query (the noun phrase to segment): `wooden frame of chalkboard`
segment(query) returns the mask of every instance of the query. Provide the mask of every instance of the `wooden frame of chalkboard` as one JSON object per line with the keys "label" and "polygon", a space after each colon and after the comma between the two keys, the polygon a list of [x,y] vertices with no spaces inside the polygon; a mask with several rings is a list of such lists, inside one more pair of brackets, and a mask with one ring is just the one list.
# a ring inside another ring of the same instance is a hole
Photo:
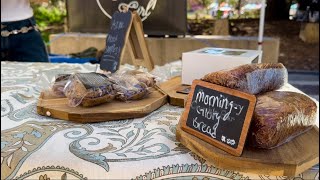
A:
{"label": "wooden frame of chalkboard", "polygon": [[154,64],[151,56],[144,36],[143,25],[140,17],[138,13],[133,11],[132,15],[133,17],[132,24],[128,41],[127,45],[133,64],[137,66],[142,66],[146,68],[150,71],[154,68]]}
{"label": "wooden frame of chalkboard", "polygon": [[194,80],[188,98],[185,108],[185,110],[180,119],[182,130],[199,138],[235,156],[241,156],[248,132],[256,102],[256,97],[252,95],[243,92],[213,84],[198,80]]}

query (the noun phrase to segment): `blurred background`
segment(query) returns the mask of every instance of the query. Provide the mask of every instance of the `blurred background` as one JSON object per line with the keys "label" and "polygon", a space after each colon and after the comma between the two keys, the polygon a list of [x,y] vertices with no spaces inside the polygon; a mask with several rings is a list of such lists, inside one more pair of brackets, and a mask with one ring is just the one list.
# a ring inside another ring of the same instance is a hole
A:
{"label": "blurred background", "polygon": [[[266,14],[264,32],[265,37],[280,38],[280,43],[278,57],[278,61],[284,64],[288,69],[290,74],[289,78],[292,84],[319,99],[319,0],[267,0]],[[189,0],[185,1],[176,0],[175,4],[181,3],[181,7],[186,7],[186,12],[175,12],[169,9],[167,13],[172,15],[170,25],[177,24],[175,23],[184,25],[184,18],[186,22],[186,26],[182,28],[173,26],[168,28],[186,35],[218,35],[238,37],[257,37],[259,29],[259,21],[261,5],[261,0]],[[60,0],[50,0],[49,3],[44,3],[40,5],[33,5],[35,10],[35,17],[40,28],[45,42],[49,50],[51,43],[61,36],[59,35],[49,40],[50,34],[62,34],[66,32],[71,32],[94,33],[100,28],[107,30],[107,25],[102,23],[99,18],[94,17],[95,13],[99,13],[105,19],[98,7],[96,1],[86,1]],[[146,28],[145,32],[151,32],[149,27],[155,27],[154,23],[160,23],[161,19],[152,19],[152,14],[149,19],[144,22]],[[112,1],[104,1],[106,9],[110,8],[108,4]],[[160,0],[158,9],[167,8],[166,6],[160,4]],[[185,17],[175,17],[174,13],[178,16],[187,16]],[[91,4],[96,9],[90,8]],[[139,1],[142,5],[144,1]],[[106,33],[105,30],[100,33]]]}
{"label": "blurred background", "polygon": [[[288,69],[292,69],[314,71],[319,71],[319,41],[315,40],[310,42],[303,41],[299,36],[301,26],[303,22],[319,22],[319,3],[311,0],[267,0],[266,15],[265,36],[272,37],[280,37],[280,48],[279,61],[285,64]],[[187,34],[196,35],[214,35],[214,21],[222,19],[228,20],[229,29],[229,35],[236,36],[257,36],[259,27],[259,18],[261,5],[261,1],[257,0],[187,0]],[[42,36],[49,47],[49,34],[68,32],[67,19],[67,15],[66,0],[50,0],[49,3],[44,3],[41,5],[33,5],[35,10],[35,17],[42,32]]]}

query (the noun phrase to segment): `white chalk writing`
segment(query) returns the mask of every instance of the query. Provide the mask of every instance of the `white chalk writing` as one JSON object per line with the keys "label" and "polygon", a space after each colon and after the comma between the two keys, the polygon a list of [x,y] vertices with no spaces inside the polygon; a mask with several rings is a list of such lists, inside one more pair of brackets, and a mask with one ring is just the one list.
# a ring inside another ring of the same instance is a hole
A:
{"label": "white chalk writing", "polygon": [[118,35],[115,36],[110,34],[108,36],[108,40],[106,40],[110,43],[118,42],[117,41],[118,39]]}
{"label": "white chalk writing", "polygon": [[106,53],[109,54],[115,54],[113,55],[118,56],[120,54],[121,50],[122,49],[114,44],[112,45],[107,47]]}
{"label": "white chalk writing", "polygon": [[[227,121],[231,122],[237,120],[237,116],[241,115],[244,108],[244,106],[236,103],[232,100],[221,93],[215,94],[216,95],[207,94],[202,90],[204,89],[200,89],[195,92],[193,101],[190,107],[197,115],[197,117],[193,117],[192,122],[192,126],[199,131],[210,136],[215,139],[217,138],[217,130],[221,122]],[[232,146],[236,144],[235,140],[228,138],[222,134],[221,138],[221,142],[225,143]],[[210,123],[206,122],[209,119]]]}
{"label": "white chalk writing", "polygon": [[124,23],[125,22],[119,21],[113,21],[111,26],[111,30],[119,30],[125,28]]}
{"label": "white chalk writing", "polygon": [[196,98],[195,102],[198,102],[210,107],[214,108],[215,107],[226,110],[228,111],[221,111],[221,112],[223,115],[223,121],[230,120],[230,115],[234,109],[239,111],[235,113],[238,115],[240,115],[243,109],[243,106],[236,104],[232,101],[228,100],[229,99],[221,94],[217,96],[212,96],[205,94],[203,90],[200,89],[196,96]]}
{"label": "white chalk writing", "polygon": [[203,122],[202,121],[198,122],[197,119],[198,121],[198,117],[197,117],[193,119],[193,127],[204,133],[209,134],[212,138],[216,138],[216,130],[219,124],[219,120],[213,127],[209,126]]}
{"label": "white chalk writing", "polygon": [[148,18],[151,14],[151,11],[155,9],[157,2],[157,0],[150,0],[145,8],[141,5],[140,5],[138,1],[132,1],[129,3],[128,4],[124,3],[120,3],[118,7],[119,11],[121,11],[127,8],[136,10],[137,12],[141,17],[142,21],[143,21]]}

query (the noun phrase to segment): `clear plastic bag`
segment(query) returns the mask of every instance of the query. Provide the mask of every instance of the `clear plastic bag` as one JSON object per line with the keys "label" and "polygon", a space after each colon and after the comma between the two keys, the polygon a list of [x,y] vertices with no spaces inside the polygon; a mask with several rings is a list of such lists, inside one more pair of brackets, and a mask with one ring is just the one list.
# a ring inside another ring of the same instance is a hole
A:
{"label": "clear plastic bag", "polygon": [[113,74],[103,72],[95,73],[81,73],[75,74],[70,76],[68,81],[63,91],[69,101],[69,105],[72,107],[80,106],[89,107],[96,106],[104,103],[109,102],[116,98],[118,100],[125,102],[135,100],[139,100],[145,98],[150,92],[150,88],[156,84],[156,77],[148,73],[134,70],[130,70],[126,69]]}
{"label": "clear plastic bag", "polygon": [[258,94],[266,92],[275,90],[281,88],[288,80],[288,73],[285,67],[280,63],[263,63],[261,64],[249,64],[240,66],[230,70],[224,70],[216,72],[211,73],[202,78],[203,81],[205,81],[227,87],[248,93],[253,94]]}
{"label": "clear plastic bag", "polygon": [[59,74],[55,76],[55,79],[53,83],[52,84],[51,88],[53,95],[57,96],[58,97],[65,97],[64,90],[65,87],[67,83],[68,82],[71,75],[72,74]]}
{"label": "clear plastic bag", "polygon": [[90,107],[99,105],[113,100],[116,94],[114,87],[115,83],[107,76],[102,74],[94,73],[76,73],[78,74],[71,75],[67,84],[64,89],[64,93],[68,99],[70,107],[75,107],[81,105],[85,107]]}
{"label": "clear plastic bag", "polygon": [[153,75],[147,72],[143,72],[136,70],[132,70],[124,72],[121,74],[127,74],[125,75],[134,76],[132,77],[136,79],[140,82],[143,83],[148,87],[154,87],[156,83],[156,77]]}
{"label": "clear plastic bag", "polygon": [[172,78],[177,76],[181,76],[181,72],[182,70],[181,65],[182,67],[182,62],[180,59],[179,61],[175,61],[170,63],[168,63],[162,66],[158,66],[156,65],[154,69],[151,71],[151,75],[152,74],[157,77],[157,79],[156,77],[157,82],[164,82],[171,79]]}
{"label": "clear plastic bag", "polygon": [[292,140],[294,138],[311,129],[316,121],[317,111],[317,107],[316,103],[306,96],[302,94],[293,92],[273,91],[257,96],[257,101],[252,120],[251,125],[247,139],[249,146],[260,148],[268,149],[272,149]]}
{"label": "clear plastic bag", "polygon": [[38,90],[42,92],[44,91],[50,95],[51,96],[60,98],[65,96],[63,92],[64,87],[68,81],[69,77],[71,74],[71,72],[66,70],[62,70],[54,69],[52,70],[48,70],[42,71],[34,75],[37,76],[35,81],[38,85]]}
{"label": "clear plastic bag", "polygon": [[115,82],[115,86],[114,86],[117,96],[116,94],[116,99],[126,102],[128,101],[144,99],[143,98],[150,93],[149,89],[155,85],[155,81],[153,77],[150,76],[143,72],[135,71],[122,71],[111,75],[111,79]]}

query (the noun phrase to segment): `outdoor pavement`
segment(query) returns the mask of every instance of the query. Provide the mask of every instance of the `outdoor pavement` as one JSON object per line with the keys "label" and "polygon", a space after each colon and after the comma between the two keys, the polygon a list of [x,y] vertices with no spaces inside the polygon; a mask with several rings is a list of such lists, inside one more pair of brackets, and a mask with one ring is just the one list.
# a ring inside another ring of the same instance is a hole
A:
{"label": "outdoor pavement", "polygon": [[319,72],[298,71],[297,71],[289,71],[289,83],[295,87],[299,89],[310,96],[318,100],[319,102]]}

